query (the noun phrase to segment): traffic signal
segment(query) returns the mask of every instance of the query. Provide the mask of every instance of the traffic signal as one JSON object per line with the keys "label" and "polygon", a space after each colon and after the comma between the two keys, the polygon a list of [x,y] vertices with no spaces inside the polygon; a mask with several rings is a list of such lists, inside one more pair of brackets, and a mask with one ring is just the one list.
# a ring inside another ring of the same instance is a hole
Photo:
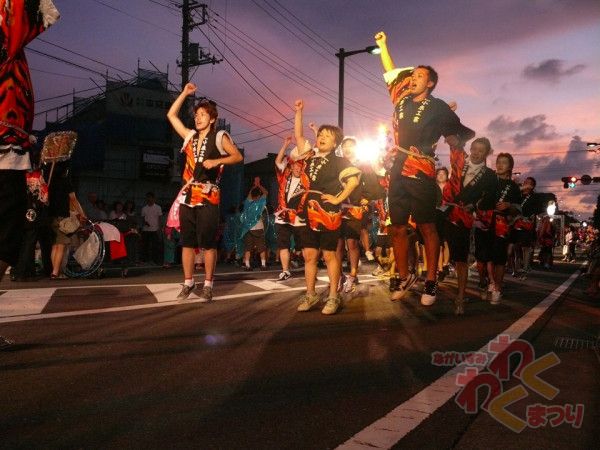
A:
{"label": "traffic signal", "polygon": [[589,185],[592,183],[600,183],[600,177],[593,177],[589,175],[585,174],[578,178],[576,176],[562,177],[561,180],[565,189],[570,189],[575,188],[577,181],[580,181],[582,185]]}
{"label": "traffic signal", "polygon": [[569,176],[571,177],[562,177],[561,180],[563,182],[563,186],[565,189],[570,188],[574,188],[578,179],[578,178],[574,176]]}

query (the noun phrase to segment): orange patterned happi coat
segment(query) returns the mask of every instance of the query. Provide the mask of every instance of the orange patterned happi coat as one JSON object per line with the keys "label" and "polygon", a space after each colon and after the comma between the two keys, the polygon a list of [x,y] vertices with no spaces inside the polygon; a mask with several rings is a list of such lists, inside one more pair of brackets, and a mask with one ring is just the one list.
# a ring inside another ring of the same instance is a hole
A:
{"label": "orange patterned happi coat", "polygon": [[324,228],[331,231],[337,230],[341,226],[342,220],[342,216],[341,212],[329,212],[323,209],[317,200],[309,200],[307,203],[307,217],[309,226],[314,230],[320,230]]}

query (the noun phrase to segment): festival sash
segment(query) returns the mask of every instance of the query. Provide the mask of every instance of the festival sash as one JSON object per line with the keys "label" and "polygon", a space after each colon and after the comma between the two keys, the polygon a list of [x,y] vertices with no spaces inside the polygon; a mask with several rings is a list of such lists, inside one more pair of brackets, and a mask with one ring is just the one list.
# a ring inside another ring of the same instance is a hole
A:
{"label": "festival sash", "polygon": [[[491,225],[494,224],[494,232],[497,237],[506,238],[510,232],[510,225],[506,217],[495,210],[489,210],[484,211],[477,209],[475,224],[476,227],[487,231]],[[504,187],[496,203],[503,202],[510,189],[510,183]]]}
{"label": "festival sash", "polygon": [[184,204],[191,207],[202,206],[206,204],[219,205],[220,201],[220,190],[218,186],[210,183],[191,182],[187,190]]}
{"label": "festival sash", "polygon": [[[342,225],[342,214],[341,210],[335,211],[326,211],[316,199],[309,199],[306,203],[306,212],[307,222],[310,228],[315,231],[335,231]],[[316,194],[320,197],[324,193],[314,190],[310,190],[303,193],[303,199],[307,197],[310,194]]]}
{"label": "festival sash", "polygon": [[492,224],[494,210],[481,210],[477,209],[476,212],[475,218],[473,226],[486,232]]}
{"label": "festival sash", "polygon": [[532,231],[534,227],[534,223],[533,220],[522,217],[520,217],[515,220],[514,225],[514,229],[522,231]]}
{"label": "festival sash", "polygon": [[393,149],[406,155],[406,158],[402,166],[401,175],[406,177],[417,178],[419,173],[423,173],[427,177],[433,179],[435,178],[435,159],[428,155],[423,154],[417,147],[411,146],[409,150],[403,148],[396,145]]}
{"label": "festival sash", "polygon": [[465,228],[470,229],[472,228],[475,220],[472,212],[467,209],[467,205],[452,203],[446,203],[446,205],[452,207],[448,215],[448,220],[455,225],[459,226],[458,225],[462,224]]}
{"label": "festival sash", "polygon": [[[451,147],[450,150],[451,175],[443,190],[443,201],[444,205],[451,206],[448,216],[449,221],[455,225],[461,224],[468,229],[474,227],[475,219],[472,212],[467,209],[469,205],[465,205],[462,201],[455,201],[464,189],[469,189],[478,183],[485,173],[486,165],[482,166],[471,180],[467,184],[463,186],[463,181],[469,168],[466,159],[464,149],[457,147]],[[480,225],[487,229],[490,219],[480,214],[478,221]]]}
{"label": "festival sash", "polygon": [[495,229],[494,229],[496,237],[505,238],[509,236],[510,230],[510,226],[506,216],[495,214]]}
{"label": "festival sash", "polygon": [[350,204],[342,204],[342,218],[349,220],[355,220],[362,221],[365,211],[365,207],[361,206],[357,206]]}
{"label": "festival sash", "polygon": [[[514,223],[514,229],[522,231],[533,231],[535,224],[535,214],[529,217],[521,215],[516,217]],[[521,203],[521,209],[532,195],[533,194],[530,194],[525,197]]]}

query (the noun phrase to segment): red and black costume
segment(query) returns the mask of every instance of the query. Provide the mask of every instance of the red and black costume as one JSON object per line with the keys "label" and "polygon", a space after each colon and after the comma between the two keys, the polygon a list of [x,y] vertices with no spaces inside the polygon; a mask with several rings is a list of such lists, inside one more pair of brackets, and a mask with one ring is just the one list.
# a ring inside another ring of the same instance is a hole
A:
{"label": "red and black costume", "polygon": [[[474,136],[474,132],[463,125],[458,117],[445,102],[430,95],[421,101],[415,102],[411,95],[403,96],[405,72],[400,71],[397,77],[388,82],[388,88],[395,108],[393,118],[394,136],[397,154],[391,169],[389,196],[390,217],[393,225],[406,225],[410,214],[417,223],[434,223],[436,202],[438,191],[435,180],[435,146],[441,136],[456,135],[460,141],[465,142]],[[393,72],[393,71],[383,74],[387,81]]]}
{"label": "red and black costume", "polygon": [[305,203],[305,197],[310,187],[309,177],[302,171],[299,177],[293,177],[292,164],[300,164],[304,166],[304,161],[295,162],[288,158],[281,166],[276,165],[276,172],[278,184],[278,205],[275,214],[275,228],[277,239],[277,249],[290,248],[292,235],[294,238],[295,249],[298,250],[302,248],[300,228],[306,226],[305,222],[302,218],[302,209]]}
{"label": "red and black costume", "polygon": [[469,167],[468,157],[462,148],[451,148],[450,158],[451,174],[444,188],[443,195],[443,204],[448,207],[445,233],[450,251],[450,259],[455,262],[467,262],[469,253],[470,235],[474,220],[473,213],[481,202],[485,201],[486,193],[491,193],[496,191],[497,178],[493,170],[487,167],[484,162],[478,167],[466,178]]}
{"label": "red and black costume", "polygon": [[34,115],[34,107],[33,90],[24,48],[30,42],[58,19],[59,15],[51,0],[0,0],[0,218],[0,260],[12,265],[16,263],[27,206],[27,191],[25,173],[31,166],[28,152],[31,146],[30,137]]}
{"label": "red and black costume", "polygon": [[204,168],[202,163],[207,160],[217,159],[227,155],[227,153],[218,149],[217,142],[217,132],[212,129],[201,142],[196,131],[192,131],[185,141],[182,150],[185,156],[185,164],[182,176],[185,187],[185,200],[181,205],[179,213],[181,230],[182,247],[213,249],[217,248],[217,236],[219,221],[220,190],[217,183],[221,170],[220,166],[209,170]]}
{"label": "red and black costume", "polygon": [[537,215],[544,212],[544,206],[539,197],[534,191],[528,194],[523,196],[520,206],[521,206],[521,215],[517,217],[514,222],[511,234],[511,241],[523,247],[532,247],[536,240]]}
{"label": "red and black costume", "polygon": [[360,175],[360,170],[351,166],[350,162],[344,158],[336,156],[333,151],[325,155],[316,154],[306,160],[304,171],[309,180],[310,190],[302,201],[301,210],[301,215],[305,219],[307,226],[302,232],[302,242],[304,247],[335,251],[337,247],[337,242],[340,236],[340,228],[342,221],[341,205],[334,205],[321,200],[321,195],[325,194],[336,195],[342,191],[347,179],[351,177]]}
{"label": "red and black costume", "polygon": [[504,265],[507,261],[508,238],[510,233],[510,227],[511,218],[507,211],[498,211],[494,209],[497,202],[507,202],[511,204],[513,208],[520,210],[521,194],[519,186],[513,180],[497,178],[496,187],[491,196],[486,194],[484,200],[480,202],[475,224],[476,228],[475,233],[475,255],[478,262],[491,262],[495,265]]}

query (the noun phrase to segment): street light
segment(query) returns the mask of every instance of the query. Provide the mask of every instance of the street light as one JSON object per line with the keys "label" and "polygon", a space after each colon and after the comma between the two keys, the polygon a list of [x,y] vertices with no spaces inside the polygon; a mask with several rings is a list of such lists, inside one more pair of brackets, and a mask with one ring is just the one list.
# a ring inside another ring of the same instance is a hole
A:
{"label": "street light", "polygon": [[369,53],[375,55],[380,54],[381,50],[378,46],[374,45],[375,46],[369,46],[363,49],[359,50],[347,51],[346,52],[344,48],[340,48],[338,53],[334,54],[339,60],[339,77],[338,100],[338,126],[343,129],[343,119],[344,97],[344,64],[345,58],[356,54],[365,53]]}
{"label": "street light", "polygon": [[554,215],[556,211],[556,205],[554,201],[549,201],[546,209],[548,216],[554,216]]}

